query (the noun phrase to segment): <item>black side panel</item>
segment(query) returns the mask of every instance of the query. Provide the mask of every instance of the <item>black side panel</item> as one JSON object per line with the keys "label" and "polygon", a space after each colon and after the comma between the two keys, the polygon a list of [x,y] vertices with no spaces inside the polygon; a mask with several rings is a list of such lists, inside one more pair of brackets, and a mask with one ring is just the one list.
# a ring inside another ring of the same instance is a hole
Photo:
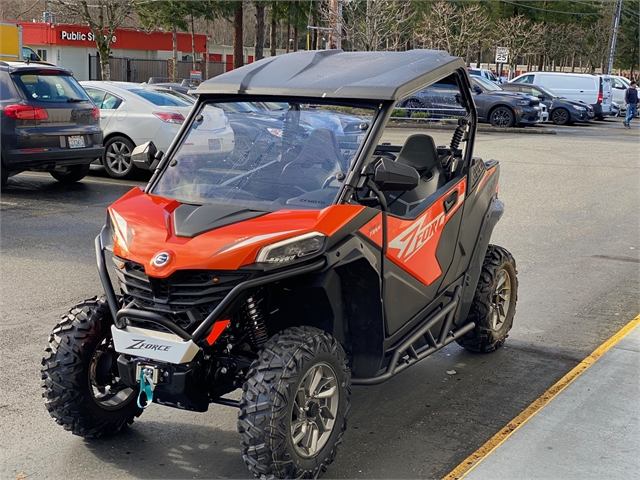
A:
{"label": "black side panel", "polygon": [[460,223],[463,216],[463,208],[459,208],[446,224],[442,232],[441,237],[436,252],[436,257],[443,272],[439,280],[434,283],[438,285],[438,292],[442,288],[447,288],[458,276],[456,273],[460,257],[459,255],[453,255],[459,253],[459,249],[456,249],[460,227]]}
{"label": "black side panel", "polygon": [[207,204],[199,206],[195,205],[183,204],[173,212],[174,228],[177,236],[191,238],[206,232],[229,225],[264,215],[269,212],[249,210],[243,207],[228,205]]}

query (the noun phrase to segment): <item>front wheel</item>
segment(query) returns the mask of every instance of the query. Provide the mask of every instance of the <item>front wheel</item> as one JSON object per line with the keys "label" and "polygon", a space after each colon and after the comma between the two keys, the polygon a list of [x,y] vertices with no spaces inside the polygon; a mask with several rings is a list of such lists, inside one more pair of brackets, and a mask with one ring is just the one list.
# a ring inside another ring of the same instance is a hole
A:
{"label": "front wheel", "polygon": [[518,283],[517,278],[516,264],[512,255],[504,248],[489,244],[468,319],[476,324],[475,328],[459,339],[458,343],[466,349],[474,352],[487,353],[502,347],[512,326],[516,307]]}
{"label": "front wheel", "polygon": [[55,179],[60,182],[64,184],[71,184],[79,181],[85,177],[89,173],[90,169],[90,163],[85,163],[87,164],[76,165],[68,167],[63,170],[54,170],[50,171],[50,175]]}
{"label": "front wheel", "polygon": [[515,122],[514,114],[506,107],[499,107],[491,112],[490,117],[490,122],[492,126],[497,127],[507,127],[509,128],[514,126]]}
{"label": "front wheel", "polygon": [[554,124],[559,125],[566,125],[570,123],[570,118],[571,118],[569,113],[566,109],[562,108],[556,108],[552,113],[552,120]]}
{"label": "front wheel", "polygon": [[73,308],[54,329],[49,339],[49,346],[42,361],[42,383],[46,407],[52,417],[67,430],[78,436],[97,438],[113,435],[131,423],[143,410],[137,406],[136,392],[119,381],[116,361],[118,356],[113,347],[110,325],[111,314],[105,302],[96,298],[82,303]]}
{"label": "front wheel", "polygon": [[346,426],[346,420],[350,404],[350,373],[342,346],[331,335],[313,327],[297,327],[287,329],[271,338],[264,346],[257,360],[253,362],[244,383],[237,430],[242,434],[243,457],[250,471],[258,478],[317,478],[334,460]]}

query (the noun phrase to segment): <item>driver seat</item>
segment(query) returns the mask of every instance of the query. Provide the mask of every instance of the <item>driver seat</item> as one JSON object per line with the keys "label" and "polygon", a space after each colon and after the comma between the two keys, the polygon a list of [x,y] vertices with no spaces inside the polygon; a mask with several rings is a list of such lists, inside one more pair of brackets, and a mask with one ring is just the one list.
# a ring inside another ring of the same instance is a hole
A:
{"label": "driver seat", "polygon": [[304,194],[310,191],[321,189],[326,179],[331,175],[337,172],[340,166],[341,153],[335,133],[328,129],[320,128],[311,132],[308,138],[303,145],[299,154],[283,168],[278,181],[280,197],[293,198]]}

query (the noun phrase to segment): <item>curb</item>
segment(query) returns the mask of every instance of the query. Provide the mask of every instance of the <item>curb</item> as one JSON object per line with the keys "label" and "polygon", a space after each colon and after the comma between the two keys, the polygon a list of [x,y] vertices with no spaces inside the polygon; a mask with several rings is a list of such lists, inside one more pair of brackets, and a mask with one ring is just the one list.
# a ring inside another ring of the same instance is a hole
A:
{"label": "curb", "polygon": [[[456,124],[450,123],[432,122],[421,120],[395,119],[391,118],[388,123],[388,127],[397,128],[430,129],[431,130],[455,130]],[[533,127],[515,128],[493,127],[489,125],[479,124],[476,131],[483,132],[521,134],[554,135],[558,133],[556,131],[546,127]]]}

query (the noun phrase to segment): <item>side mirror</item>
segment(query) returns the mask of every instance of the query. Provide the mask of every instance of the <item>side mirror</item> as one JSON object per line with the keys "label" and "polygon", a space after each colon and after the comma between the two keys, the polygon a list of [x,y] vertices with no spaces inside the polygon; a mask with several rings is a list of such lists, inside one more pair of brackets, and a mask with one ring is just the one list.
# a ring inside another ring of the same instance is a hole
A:
{"label": "side mirror", "polygon": [[37,54],[33,53],[30,53],[30,61],[36,61],[36,62],[40,61],[40,59]]}
{"label": "side mirror", "polygon": [[415,188],[419,184],[420,177],[416,169],[410,166],[395,162],[387,158],[381,158],[375,166],[374,182],[380,191],[409,191]]}
{"label": "side mirror", "polygon": [[157,166],[164,153],[158,151],[154,143],[151,141],[135,147],[131,155],[132,160],[135,165],[140,168],[153,171]]}
{"label": "side mirror", "polygon": [[480,94],[483,93],[482,89],[477,85],[473,85],[473,89],[472,89],[476,94]]}
{"label": "side mirror", "polygon": [[546,97],[544,95],[540,95],[539,94],[538,99],[542,101],[546,100]]}

